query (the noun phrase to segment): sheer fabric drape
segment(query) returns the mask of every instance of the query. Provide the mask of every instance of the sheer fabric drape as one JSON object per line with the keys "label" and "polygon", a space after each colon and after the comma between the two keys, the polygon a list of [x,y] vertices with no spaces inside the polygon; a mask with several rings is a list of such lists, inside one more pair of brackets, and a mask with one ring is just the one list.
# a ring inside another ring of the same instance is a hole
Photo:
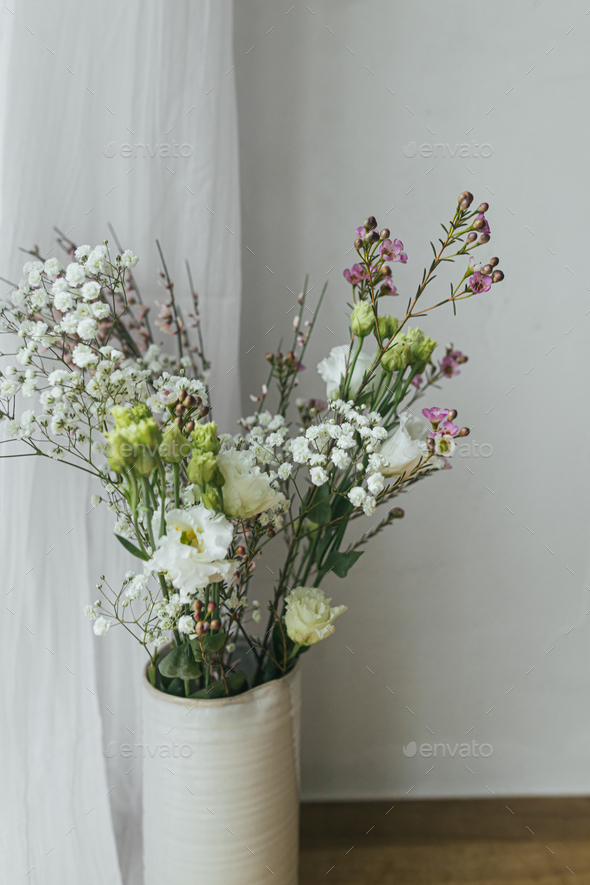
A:
{"label": "sheer fabric drape", "polygon": [[[106,222],[111,222],[121,242],[141,256],[136,275],[149,304],[159,300],[156,236],[160,241],[186,313],[190,309],[184,261],[188,257],[201,298],[203,331],[215,363],[211,378],[216,417],[222,428],[231,428],[239,409],[237,358],[240,294],[238,171],[230,0],[104,2],[13,0],[0,13],[0,274],[18,282],[24,257],[17,247],[38,244],[43,254],[61,257],[51,232],[54,224],[77,242],[94,244],[110,236]],[[119,753],[120,744],[140,743],[138,707],[141,649],[116,629],[99,641],[82,615],[82,606],[98,596],[94,586],[101,573],[115,586],[133,563],[112,539],[112,515],[102,507],[91,509],[90,496],[98,490],[86,475],[42,459],[0,460],[0,553],[2,598],[0,660],[0,881],[44,885],[85,882],[89,885],[138,885],[141,881],[140,812],[140,752],[128,759]]]}

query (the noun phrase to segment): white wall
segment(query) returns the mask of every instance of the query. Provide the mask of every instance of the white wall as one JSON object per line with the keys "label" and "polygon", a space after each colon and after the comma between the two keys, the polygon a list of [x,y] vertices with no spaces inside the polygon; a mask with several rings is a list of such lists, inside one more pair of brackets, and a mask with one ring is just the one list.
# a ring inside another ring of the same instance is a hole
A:
{"label": "white wall", "polygon": [[[490,293],[463,304],[456,319],[446,310],[422,324],[442,344],[451,340],[471,356],[463,372],[426,403],[458,408],[461,422],[475,427],[470,441],[493,446],[491,458],[456,459],[453,470],[418,486],[403,503],[407,517],[373,545],[346,582],[334,578],[326,584],[337,602],[350,606],[333,637],[305,658],[304,793],[308,798],[570,793],[590,790],[590,690],[588,442],[590,431],[588,391],[589,284],[584,264],[588,251],[588,4],[580,2],[397,2],[373,0],[240,0],[236,5],[236,42],[241,142],[244,262],[243,377],[245,392],[256,391],[267,369],[262,356],[290,326],[290,309],[307,270],[317,291],[327,278],[331,286],[301,389],[309,395],[324,392],[314,367],[331,346],[345,341],[347,287],[341,276],[356,226],[371,212],[405,243],[410,259],[406,268],[395,267],[398,286],[406,297],[416,285],[439,222],[446,219],[461,189],[489,201],[493,235],[487,255],[499,255],[507,280]],[[405,758],[401,746],[411,741],[454,744],[473,740],[494,746],[490,758]],[[405,157],[402,148],[412,142],[464,143],[491,144],[492,157]],[[449,289],[444,276],[436,295]]]}

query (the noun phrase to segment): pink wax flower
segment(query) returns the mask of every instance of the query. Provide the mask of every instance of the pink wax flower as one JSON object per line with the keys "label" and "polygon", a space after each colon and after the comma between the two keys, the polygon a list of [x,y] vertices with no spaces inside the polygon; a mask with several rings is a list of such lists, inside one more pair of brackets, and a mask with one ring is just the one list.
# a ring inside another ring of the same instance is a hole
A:
{"label": "pink wax flower", "polygon": [[397,296],[399,294],[397,288],[393,283],[390,277],[386,277],[384,281],[382,282],[381,286],[381,290],[385,290],[388,293],[393,296]]}
{"label": "pink wax flower", "polygon": [[454,437],[449,434],[438,432],[431,435],[434,439],[434,452],[435,454],[444,458],[452,456],[456,447],[456,443]]}
{"label": "pink wax flower", "polygon": [[447,377],[452,377],[461,373],[458,367],[458,362],[453,356],[449,354],[443,358],[440,364],[440,368],[443,374]]}
{"label": "pink wax flower", "polygon": [[346,269],[343,271],[343,275],[348,282],[352,285],[358,285],[362,280],[366,278],[367,274],[366,268],[357,263],[353,265],[352,269]]}
{"label": "pink wax flower", "polygon": [[455,437],[459,432],[459,427],[455,425],[450,421],[444,421],[438,426],[438,431],[450,436]]}
{"label": "pink wax flower", "polygon": [[418,375],[413,378],[412,383],[413,387],[414,385],[418,390],[421,388],[423,381],[423,377],[422,375]]}
{"label": "pink wax flower", "polygon": [[360,238],[364,237],[366,233],[366,230],[364,226],[360,226],[355,229],[356,236]]}
{"label": "pink wax flower", "polygon": [[379,250],[382,257],[389,261],[396,262],[406,263],[408,259],[406,254],[403,250],[404,247],[402,242],[398,239],[393,240],[387,239],[379,245]]}
{"label": "pink wax flower", "polygon": [[468,279],[468,284],[472,291],[476,293],[488,292],[491,288],[492,282],[492,277],[486,274],[482,274],[481,271],[477,271]]}
{"label": "pink wax flower", "polygon": [[480,213],[477,215],[477,219],[482,219],[485,223],[485,227],[479,230],[479,234],[484,234],[489,236],[491,234],[491,230],[488,223],[484,213]]}
{"label": "pink wax flower", "polygon": [[428,409],[423,409],[422,413],[427,420],[435,426],[446,420],[450,410],[448,409],[443,409],[436,407]]}

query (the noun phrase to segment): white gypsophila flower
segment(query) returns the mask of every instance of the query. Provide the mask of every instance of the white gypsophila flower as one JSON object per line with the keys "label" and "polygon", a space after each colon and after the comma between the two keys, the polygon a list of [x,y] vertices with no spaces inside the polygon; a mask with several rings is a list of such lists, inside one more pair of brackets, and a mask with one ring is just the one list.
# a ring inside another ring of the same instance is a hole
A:
{"label": "white gypsophila flower", "polygon": [[71,263],[67,266],[65,277],[68,283],[73,287],[77,287],[85,280],[86,276],[84,268],[80,265],[76,263]]}
{"label": "white gypsophila flower", "polygon": [[312,484],[316,486],[321,486],[325,484],[328,480],[328,475],[323,468],[318,466],[311,469],[310,474]]}
{"label": "white gypsophila flower", "polygon": [[95,365],[99,360],[99,358],[88,345],[80,344],[74,348],[72,356],[73,362],[78,366],[83,369],[89,366]]}
{"label": "white gypsophila flower", "polygon": [[142,575],[135,575],[131,580],[125,592],[128,599],[133,600],[138,598],[143,594],[148,582],[148,576],[144,574]]}
{"label": "white gypsophila flower", "polygon": [[239,451],[234,448],[218,453],[217,462],[225,481],[222,488],[224,509],[227,516],[231,518],[248,519],[266,510],[276,509],[278,505],[284,501],[284,496],[272,487],[270,477],[257,466],[251,453],[247,451]]}
{"label": "white gypsophila flower", "polygon": [[362,505],[363,513],[368,516],[372,515],[375,511],[376,507],[376,502],[374,497],[367,495]]}
{"label": "white gypsophila flower", "polygon": [[339,448],[334,448],[331,453],[331,460],[337,468],[341,469],[345,469],[351,464],[351,459],[349,455],[343,450]]}
{"label": "white gypsophila flower", "polygon": [[92,304],[92,311],[97,320],[101,320],[106,318],[110,313],[110,309],[106,302],[98,301]]}
{"label": "white gypsophila flower", "polygon": [[100,636],[104,635],[108,631],[110,627],[110,622],[102,617],[97,617],[93,625],[93,630],[96,636]]}
{"label": "white gypsophila flower", "polygon": [[288,479],[292,472],[292,465],[286,462],[279,466],[277,473],[280,479],[284,481]]}
{"label": "white gypsophila flower", "polygon": [[98,323],[93,319],[88,318],[80,321],[77,327],[77,334],[85,340],[91,340],[97,337],[96,336],[98,331]]}
{"label": "white gypsophila flower", "polygon": [[367,487],[370,493],[375,496],[379,494],[383,489],[385,485],[385,481],[384,476],[380,473],[375,473],[368,477],[367,482]]}
{"label": "white gypsophila flower", "polygon": [[62,313],[64,313],[74,307],[75,303],[74,297],[66,290],[57,292],[54,296],[54,307]]}
{"label": "white gypsophila flower", "polygon": [[365,491],[361,486],[357,486],[350,489],[347,497],[355,507],[360,507],[364,502],[367,496]]}
{"label": "white gypsophila flower", "polygon": [[82,245],[77,247],[75,251],[75,256],[78,261],[83,258],[88,256],[91,250],[90,245]]}
{"label": "white gypsophila flower", "polygon": [[195,622],[192,616],[188,615],[183,615],[185,616],[180,617],[177,623],[177,628],[179,633],[186,634],[195,634]]}
{"label": "white gypsophila flower", "polygon": [[300,645],[308,646],[318,642],[335,632],[333,625],[334,619],[347,610],[347,606],[330,607],[331,598],[326,598],[322,590],[314,587],[297,587],[292,590],[285,600],[286,609],[285,624],[288,634],[292,641]]}
{"label": "white gypsophila flower", "polygon": [[96,246],[89,254],[85,266],[91,273],[97,274],[108,270],[107,250],[105,246],[103,244]]}
{"label": "white gypsophila flower", "polygon": [[96,607],[89,605],[84,606],[84,612],[85,616],[91,620],[95,620],[97,618],[98,614]]}
{"label": "white gypsophila flower", "polygon": [[311,455],[309,448],[309,441],[304,437],[298,437],[290,441],[290,451],[294,462],[300,464],[306,464]]}
{"label": "white gypsophila flower", "polygon": [[99,296],[101,291],[101,287],[99,283],[95,281],[87,281],[82,287],[81,292],[82,296],[85,300],[90,301],[95,299]]}
{"label": "white gypsophila flower", "polygon": [[96,507],[97,506],[101,503],[102,499],[101,495],[96,494],[91,497],[91,503],[92,507]]}
{"label": "white gypsophila flower", "polygon": [[187,510],[173,509],[166,514],[167,533],[158,539],[157,548],[148,564],[152,571],[166,573],[175,588],[185,595],[193,594],[196,589],[205,587],[210,583],[232,579],[238,563],[226,558],[233,535],[230,524],[223,514],[214,514],[201,503]]}
{"label": "white gypsophila flower", "polygon": [[37,260],[32,261],[28,261],[24,263],[23,270],[23,274],[28,275],[33,269],[41,270],[43,266],[43,262]]}
{"label": "white gypsophila flower", "polygon": [[13,366],[10,365],[6,366],[4,370],[4,374],[7,376],[12,376],[16,374],[17,374],[17,369]]}
{"label": "white gypsophila flower", "polygon": [[138,257],[130,250],[125,250],[121,257],[121,261],[124,267],[129,268],[135,267],[138,262]]}
{"label": "white gypsophila flower", "polygon": [[260,609],[256,609],[252,611],[252,620],[257,623],[261,622],[262,615]]}
{"label": "white gypsophila flower", "polygon": [[46,260],[44,264],[44,271],[47,276],[54,279],[60,274],[63,269],[62,265],[57,258],[51,258]]}
{"label": "white gypsophila flower", "polygon": [[11,379],[5,379],[0,382],[0,397],[5,398],[10,398],[14,396],[18,389],[18,383]]}
{"label": "white gypsophila flower", "polygon": [[76,331],[78,325],[79,319],[76,312],[70,312],[63,316],[59,324],[59,328],[64,331],[68,334],[74,334]]}
{"label": "white gypsophila flower", "polygon": [[[347,345],[343,345],[332,348],[329,357],[323,359],[317,366],[317,370],[327,386],[327,399],[334,399],[338,396],[341,383],[346,373],[347,361],[351,366],[353,358]],[[375,357],[361,352],[358,356],[348,390],[348,395],[354,396],[358,390],[366,373],[372,365]],[[365,389],[370,390],[372,386],[372,381]]]}
{"label": "white gypsophila flower", "polygon": [[405,474],[406,478],[428,454],[426,441],[430,427],[421,419],[405,411],[400,417],[400,425],[381,446],[380,454],[388,463],[380,469],[384,476],[400,476]]}
{"label": "white gypsophila flower", "polygon": [[65,277],[61,277],[54,281],[50,291],[53,296],[63,292],[67,291],[69,287]]}
{"label": "white gypsophila flower", "polygon": [[41,273],[39,268],[33,268],[28,275],[28,281],[30,286],[36,287],[40,285],[41,281]]}

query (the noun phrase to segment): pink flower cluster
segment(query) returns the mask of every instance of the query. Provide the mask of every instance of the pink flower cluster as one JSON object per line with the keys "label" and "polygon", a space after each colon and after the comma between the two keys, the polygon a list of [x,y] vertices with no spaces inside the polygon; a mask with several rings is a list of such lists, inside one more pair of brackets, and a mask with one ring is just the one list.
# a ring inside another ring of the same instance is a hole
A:
{"label": "pink flower cluster", "polygon": [[431,449],[435,455],[445,457],[450,457],[453,453],[456,446],[455,437],[461,433],[459,427],[452,423],[451,419],[456,416],[456,410],[435,408],[423,409],[422,412],[424,416],[432,425],[433,429],[430,434],[431,441]]}
{"label": "pink flower cluster", "polygon": [[406,253],[403,250],[404,247],[402,242],[398,239],[393,240],[387,239],[380,244],[379,249],[381,255],[386,261],[407,263],[408,258]]}

